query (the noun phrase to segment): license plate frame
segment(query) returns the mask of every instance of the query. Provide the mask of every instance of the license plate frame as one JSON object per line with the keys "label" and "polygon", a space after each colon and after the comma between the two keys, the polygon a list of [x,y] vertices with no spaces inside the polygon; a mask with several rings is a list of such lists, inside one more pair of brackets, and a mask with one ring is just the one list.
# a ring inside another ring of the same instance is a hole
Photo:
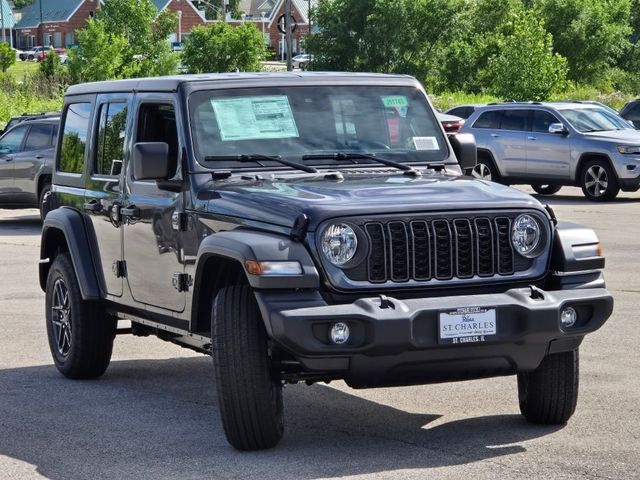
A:
{"label": "license plate frame", "polygon": [[460,308],[444,310],[440,311],[438,317],[438,344],[459,344],[480,343],[485,342],[493,338],[497,335],[497,313],[495,307],[460,307]]}

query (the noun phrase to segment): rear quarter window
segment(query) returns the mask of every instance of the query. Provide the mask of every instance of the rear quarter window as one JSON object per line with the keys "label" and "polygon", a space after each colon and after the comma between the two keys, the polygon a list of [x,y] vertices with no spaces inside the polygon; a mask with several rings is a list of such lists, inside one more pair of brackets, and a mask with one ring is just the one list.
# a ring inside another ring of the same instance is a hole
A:
{"label": "rear quarter window", "polygon": [[90,102],[69,104],[63,118],[62,131],[62,138],[58,166],[58,170],[65,173],[71,173],[78,174],[82,173],[84,165],[85,152],[92,106]]}
{"label": "rear quarter window", "polygon": [[495,110],[491,111],[483,112],[474,123],[472,128],[499,129],[501,121],[502,113],[500,110]]}

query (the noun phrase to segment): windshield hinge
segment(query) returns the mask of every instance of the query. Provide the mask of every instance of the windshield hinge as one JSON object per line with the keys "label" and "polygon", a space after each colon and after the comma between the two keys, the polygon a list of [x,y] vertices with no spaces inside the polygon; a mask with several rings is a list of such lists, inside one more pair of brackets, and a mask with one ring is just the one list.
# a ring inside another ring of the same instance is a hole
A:
{"label": "windshield hinge", "polygon": [[211,174],[213,180],[218,180],[230,178],[232,174],[230,170],[219,170],[217,171],[212,171]]}
{"label": "windshield hinge", "polygon": [[550,205],[546,204],[545,204],[544,208],[550,216],[552,222],[556,227],[558,222],[554,212]]}
{"label": "windshield hinge", "polygon": [[192,278],[189,274],[177,272],[172,275],[172,284],[175,289],[179,292],[184,292],[188,291],[190,286],[193,284]]}
{"label": "windshield hinge", "polygon": [[306,214],[302,213],[297,216],[295,220],[292,228],[290,233],[290,237],[294,240],[302,242],[306,236],[307,230],[309,223],[309,219]]}

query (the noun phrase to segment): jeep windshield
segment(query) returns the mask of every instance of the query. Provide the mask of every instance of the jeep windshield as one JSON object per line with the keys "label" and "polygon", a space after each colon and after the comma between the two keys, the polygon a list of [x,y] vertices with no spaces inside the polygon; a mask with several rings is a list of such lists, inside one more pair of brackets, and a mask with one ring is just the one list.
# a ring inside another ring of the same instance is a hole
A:
{"label": "jeep windshield", "polygon": [[584,133],[619,130],[634,129],[630,124],[619,116],[601,107],[594,108],[584,108],[562,109],[561,112],[574,128],[580,132]]}
{"label": "jeep windshield", "polygon": [[[233,160],[234,155],[255,155],[274,156],[311,166],[381,165],[373,159],[351,154],[366,154],[401,163],[415,164],[443,162],[449,155],[447,143],[435,116],[424,95],[420,90],[408,87],[333,85],[269,87],[198,91],[190,96],[189,105],[195,155],[200,164],[212,169],[249,167],[247,163]],[[261,161],[250,168],[283,167],[282,162]]]}

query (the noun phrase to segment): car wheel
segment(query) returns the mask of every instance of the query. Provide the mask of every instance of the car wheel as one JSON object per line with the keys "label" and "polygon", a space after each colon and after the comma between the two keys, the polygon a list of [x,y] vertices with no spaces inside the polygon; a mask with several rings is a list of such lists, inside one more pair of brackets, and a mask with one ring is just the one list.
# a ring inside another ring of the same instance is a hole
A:
{"label": "car wheel", "polygon": [[257,450],[271,448],[279,442],[284,432],[282,384],[272,374],[266,334],[260,312],[252,290],[248,285],[231,285],[220,290],[214,299],[212,311],[212,348],[220,412],[223,426],[227,439],[232,446],[239,450]]}
{"label": "car wheel", "polygon": [[51,209],[51,184],[45,184],[42,189],[40,193],[39,200],[39,205],[41,220],[42,218],[43,222],[47,214]]}
{"label": "car wheel", "polygon": [[558,185],[538,184],[532,184],[531,186],[533,190],[537,193],[541,195],[552,195],[560,191],[562,187]]}
{"label": "car wheel", "polygon": [[69,254],[64,252],[56,257],[49,271],[46,288],[46,321],[49,344],[55,365],[64,376],[74,379],[89,379],[98,377],[104,373],[110,362],[116,329],[116,319],[107,314],[100,304],[82,299],[79,286]]}
{"label": "car wheel", "polygon": [[306,63],[302,62],[299,64],[299,68],[304,71],[305,69],[305,64]]}
{"label": "car wheel", "polygon": [[28,60],[32,61],[34,60],[34,56],[33,55],[29,55],[28,58]]}
{"label": "car wheel", "polygon": [[582,170],[580,183],[584,194],[586,198],[592,201],[609,201],[614,199],[620,191],[619,185],[614,171],[606,161],[596,159],[587,161]]}
{"label": "car wheel", "polygon": [[541,424],[565,424],[573,414],[577,403],[579,384],[579,353],[577,349],[573,351],[547,355],[535,371],[528,373],[519,373],[517,376],[520,410],[522,414],[529,422]]}
{"label": "car wheel", "polygon": [[476,165],[471,172],[471,176],[480,179],[497,182],[500,178],[499,174],[494,166],[492,162],[485,159],[479,159]]}

